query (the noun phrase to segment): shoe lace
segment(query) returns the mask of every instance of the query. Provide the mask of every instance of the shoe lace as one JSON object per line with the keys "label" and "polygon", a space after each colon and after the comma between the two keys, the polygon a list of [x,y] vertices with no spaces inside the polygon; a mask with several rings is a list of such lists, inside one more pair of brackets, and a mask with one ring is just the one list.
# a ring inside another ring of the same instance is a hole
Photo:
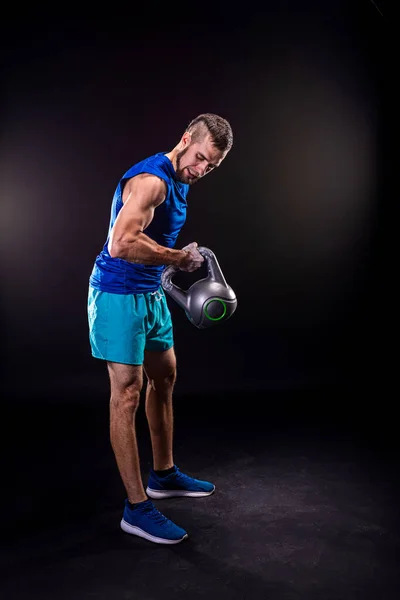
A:
{"label": "shoe lace", "polygon": [[177,480],[183,482],[181,483],[186,483],[190,481],[191,479],[190,477],[183,473],[177,468],[176,469],[175,475]]}
{"label": "shoe lace", "polygon": [[145,512],[148,517],[152,520],[158,525],[162,525],[168,522],[169,520],[151,503],[149,502],[148,506],[143,507],[143,512]]}

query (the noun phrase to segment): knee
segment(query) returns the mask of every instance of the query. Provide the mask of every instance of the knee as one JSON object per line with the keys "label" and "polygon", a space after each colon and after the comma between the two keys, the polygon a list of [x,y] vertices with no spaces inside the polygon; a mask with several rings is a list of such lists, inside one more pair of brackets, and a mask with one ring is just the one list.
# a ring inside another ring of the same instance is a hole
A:
{"label": "knee", "polygon": [[111,409],[115,411],[122,412],[136,413],[140,402],[140,394],[141,390],[137,384],[133,384],[129,385],[126,385],[112,392],[110,401]]}
{"label": "knee", "polygon": [[167,371],[157,376],[152,378],[147,376],[148,385],[152,387],[156,391],[168,391],[172,389],[175,383],[177,375],[176,367],[170,367]]}

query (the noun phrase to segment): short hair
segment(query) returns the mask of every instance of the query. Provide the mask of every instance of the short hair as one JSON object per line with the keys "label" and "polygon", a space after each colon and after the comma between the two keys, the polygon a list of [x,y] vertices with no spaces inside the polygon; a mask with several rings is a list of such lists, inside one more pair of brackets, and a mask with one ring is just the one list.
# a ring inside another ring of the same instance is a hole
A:
{"label": "short hair", "polygon": [[210,133],[213,145],[219,150],[228,152],[231,148],[233,144],[233,135],[230,123],[224,118],[218,115],[211,113],[203,113],[194,118],[185,129],[192,134],[192,141],[197,142],[203,139],[207,133]]}

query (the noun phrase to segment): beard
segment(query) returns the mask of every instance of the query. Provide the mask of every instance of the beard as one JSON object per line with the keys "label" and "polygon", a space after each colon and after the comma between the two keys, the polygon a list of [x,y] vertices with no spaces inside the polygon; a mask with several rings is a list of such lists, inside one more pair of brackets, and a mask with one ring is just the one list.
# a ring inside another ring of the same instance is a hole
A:
{"label": "beard", "polygon": [[176,179],[182,183],[191,185],[195,183],[199,179],[197,178],[190,177],[190,175],[186,170],[185,172],[186,167],[182,168],[181,165],[181,161],[182,157],[187,153],[188,147],[177,154],[176,161]]}

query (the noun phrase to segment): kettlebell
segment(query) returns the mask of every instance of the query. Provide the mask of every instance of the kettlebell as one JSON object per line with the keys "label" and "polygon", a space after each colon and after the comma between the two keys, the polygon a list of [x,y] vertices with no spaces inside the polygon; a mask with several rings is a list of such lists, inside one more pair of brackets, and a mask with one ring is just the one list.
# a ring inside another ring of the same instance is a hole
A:
{"label": "kettlebell", "polygon": [[199,329],[206,329],[228,320],[233,314],[237,307],[237,299],[235,293],[227,283],[215,255],[209,248],[201,246],[196,249],[205,258],[208,272],[206,277],[195,282],[185,291],[172,282],[173,277],[180,268],[172,265],[166,267],[161,276],[161,284],[163,288],[184,310],[189,321]]}

